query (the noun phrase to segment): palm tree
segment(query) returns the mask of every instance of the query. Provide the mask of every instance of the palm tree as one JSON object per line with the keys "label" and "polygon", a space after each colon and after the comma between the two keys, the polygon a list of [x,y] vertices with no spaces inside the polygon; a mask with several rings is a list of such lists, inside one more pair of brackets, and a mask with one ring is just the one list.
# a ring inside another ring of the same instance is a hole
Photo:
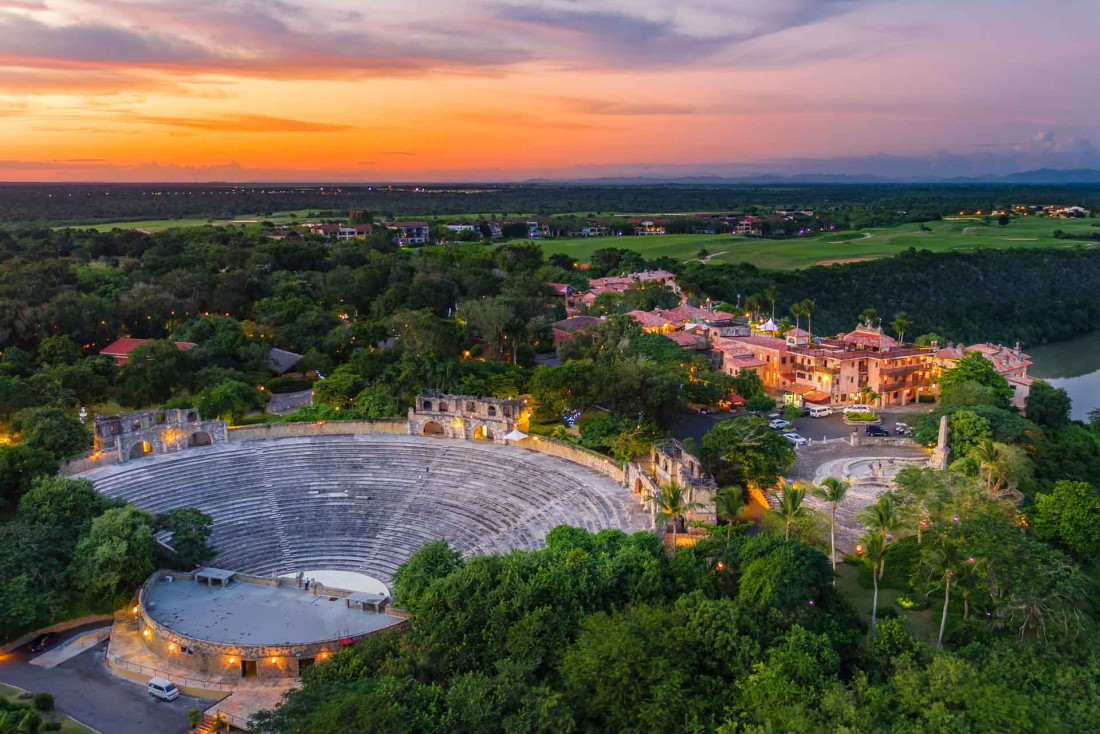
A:
{"label": "palm tree", "polygon": [[700,502],[689,501],[687,489],[676,482],[659,487],[658,492],[647,500],[656,504],[658,520],[663,523],[672,523],[673,548],[677,547],[677,536],[679,519],[691,511],[699,509],[703,506]]}
{"label": "palm tree", "polygon": [[878,577],[875,572],[876,565],[880,564],[884,558],[885,546],[881,535],[874,533],[859,538],[863,548],[863,555],[870,564],[872,571],[873,586],[874,590],[871,618],[871,629],[870,634],[873,639],[875,633],[877,617]]}
{"label": "palm tree", "polygon": [[[903,520],[891,494],[882,494],[874,505],[870,505],[857,515],[855,519],[863,524],[871,534],[880,536],[884,554],[888,545],[889,537],[903,529],[904,525]],[[883,554],[883,556],[879,563],[878,575],[880,579],[884,572],[885,558]]]}
{"label": "palm tree", "polygon": [[744,494],[742,487],[734,485],[721,488],[713,497],[713,501],[716,511],[717,519],[727,521],[727,541],[731,538],[733,524],[737,516],[741,513],[745,506]]}
{"label": "palm tree", "polygon": [[912,325],[906,312],[899,312],[890,325],[897,334],[899,343],[904,341],[904,332]]}
{"label": "palm tree", "polygon": [[835,519],[838,506],[845,496],[850,486],[849,484],[834,477],[828,477],[822,481],[821,485],[813,490],[814,496],[830,504],[830,533],[831,539],[830,558],[834,574],[834,586],[835,584],[836,563],[835,554]]}
{"label": "palm tree", "polygon": [[746,307],[749,308],[752,313],[753,321],[757,321],[765,303],[765,298],[760,294],[751,294],[746,301]]}
{"label": "palm tree", "polygon": [[802,306],[802,311],[808,320],[808,324],[807,331],[812,334],[812,315],[815,305],[815,301],[810,299],[805,299],[801,302]]}
{"label": "palm tree", "polygon": [[795,325],[798,329],[800,325],[800,319],[804,312],[802,302],[796,302],[790,306],[790,312],[796,319]]}
{"label": "palm tree", "polygon": [[928,561],[935,573],[939,574],[945,585],[945,597],[937,643],[937,649],[941,649],[948,611],[952,581],[964,561],[956,544],[951,541],[944,535],[934,548],[929,551]]}
{"label": "palm tree", "polygon": [[807,493],[805,489],[797,485],[784,485],[779,495],[778,508],[767,510],[772,516],[780,518],[785,524],[785,540],[789,541],[791,527],[794,521],[810,515],[814,511],[803,503]]}
{"label": "palm tree", "polygon": [[879,319],[878,313],[875,308],[871,307],[864,310],[859,316],[860,321],[867,324],[869,326],[874,326]]}
{"label": "palm tree", "polygon": [[224,726],[227,733],[230,729],[230,725],[223,713],[218,713],[215,717],[212,723],[215,732],[219,727]]}
{"label": "palm tree", "polygon": [[[1001,466],[1006,454],[1001,446],[997,444],[991,439],[986,439],[971,449],[971,453],[978,462],[981,469],[985,474],[987,491],[993,492],[1001,486]],[[994,487],[994,477],[997,477],[996,487]]]}
{"label": "palm tree", "polygon": [[763,294],[766,299],[771,302],[772,309],[771,312],[771,317],[774,322],[777,297],[777,288],[774,284],[770,284],[767,288],[764,289]]}
{"label": "palm tree", "polygon": [[858,391],[858,395],[862,403],[866,405],[873,405],[874,403],[880,396],[870,385],[865,385]]}

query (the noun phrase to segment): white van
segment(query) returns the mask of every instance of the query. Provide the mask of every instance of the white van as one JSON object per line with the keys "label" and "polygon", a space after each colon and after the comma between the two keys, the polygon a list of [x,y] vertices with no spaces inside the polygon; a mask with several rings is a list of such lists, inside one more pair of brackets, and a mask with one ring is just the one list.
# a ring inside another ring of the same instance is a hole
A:
{"label": "white van", "polygon": [[809,416],[815,418],[823,418],[832,415],[834,412],[832,408],[827,406],[813,406],[809,408]]}
{"label": "white van", "polygon": [[174,701],[180,694],[178,688],[172,683],[162,678],[156,677],[150,679],[147,685],[148,694],[153,697],[165,701]]}

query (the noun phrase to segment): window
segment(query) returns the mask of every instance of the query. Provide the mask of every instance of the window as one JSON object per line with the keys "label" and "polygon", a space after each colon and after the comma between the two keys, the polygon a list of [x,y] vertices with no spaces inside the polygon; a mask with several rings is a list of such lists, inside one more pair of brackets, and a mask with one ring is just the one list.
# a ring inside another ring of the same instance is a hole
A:
{"label": "window", "polygon": [[489,417],[495,417],[497,413],[496,408],[495,406],[488,406],[487,412]]}
{"label": "window", "polygon": [[476,410],[476,405],[473,401],[468,401],[467,404],[466,408],[467,412],[475,412]]}
{"label": "window", "polygon": [[447,403],[442,401],[439,404],[439,412],[448,412],[449,408]]}
{"label": "window", "polygon": [[431,412],[432,410],[432,402],[430,401],[425,400],[424,402],[423,400],[423,410],[427,412]]}

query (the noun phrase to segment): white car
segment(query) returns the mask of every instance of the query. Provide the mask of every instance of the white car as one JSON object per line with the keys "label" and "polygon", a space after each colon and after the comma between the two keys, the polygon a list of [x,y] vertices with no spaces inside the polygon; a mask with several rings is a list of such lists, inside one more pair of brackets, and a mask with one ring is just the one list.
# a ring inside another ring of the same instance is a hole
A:
{"label": "white car", "polygon": [[769,426],[772,429],[777,430],[781,430],[787,428],[791,426],[790,422],[783,419],[778,418],[770,421]]}
{"label": "white car", "polygon": [[846,414],[853,413],[871,413],[876,412],[872,406],[858,404],[846,407],[843,412]]}
{"label": "white car", "polygon": [[808,443],[807,439],[796,433],[784,433],[783,436],[795,446],[802,446]]}

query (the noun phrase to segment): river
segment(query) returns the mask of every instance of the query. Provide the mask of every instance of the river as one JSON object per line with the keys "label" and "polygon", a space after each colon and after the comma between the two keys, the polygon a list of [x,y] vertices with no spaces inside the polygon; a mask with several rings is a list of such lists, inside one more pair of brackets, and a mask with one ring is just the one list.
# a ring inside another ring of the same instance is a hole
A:
{"label": "river", "polygon": [[1065,389],[1072,399],[1072,418],[1085,420],[1089,412],[1100,407],[1100,331],[1085,336],[1073,340],[1025,350],[1032,356],[1034,364],[1029,370],[1029,375],[1043,379],[1055,387]]}

